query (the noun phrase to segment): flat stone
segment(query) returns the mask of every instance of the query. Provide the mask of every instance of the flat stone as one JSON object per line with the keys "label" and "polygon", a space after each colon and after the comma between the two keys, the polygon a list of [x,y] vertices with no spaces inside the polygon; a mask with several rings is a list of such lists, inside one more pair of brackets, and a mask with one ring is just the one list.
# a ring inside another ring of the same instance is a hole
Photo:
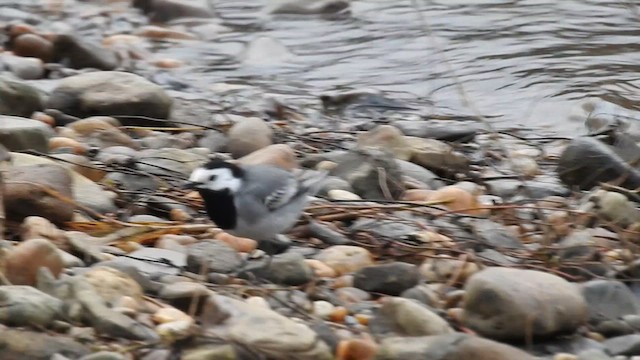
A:
{"label": "flat stone", "polygon": [[76,359],[90,353],[90,349],[86,346],[69,337],[59,334],[49,335],[39,331],[35,331],[19,330],[0,327],[0,357],[4,360],[51,360],[54,355],[57,354],[68,357],[72,359]]}
{"label": "flat stone", "polygon": [[606,340],[603,344],[608,352],[610,354],[614,356],[621,355],[629,356],[640,355],[640,334],[632,334],[611,338]]}
{"label": "flat stone", "polygon": [[48,327],[55,320],[62,319],[63,313],[63,302],[30,286],[10,285],[10,286],[0,286],[0,301],[3,305],[0,308],[0,322],[6,325],[17,326],[33,326]]}
{"label": "flat stone", "polygon": [[459,333],[443,335],[416,337],[394,337],[383,339],[375,360],[468,360],[535,360],[532,356],[516,348],[490,340]]}

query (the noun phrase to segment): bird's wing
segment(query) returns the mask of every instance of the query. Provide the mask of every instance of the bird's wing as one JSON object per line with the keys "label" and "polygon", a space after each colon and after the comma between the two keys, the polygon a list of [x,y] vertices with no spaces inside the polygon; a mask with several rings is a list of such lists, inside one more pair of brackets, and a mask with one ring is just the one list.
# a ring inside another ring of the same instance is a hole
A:
{"label": "bird's wing", "polygon": [[289,203],[294,199],[304,194],[306,190],[292,174],[284,170],[268,166],[254,166],[247,169],[246,187],[243,190],[243,197],[249,199],[255,199],[256,205],[260,204],[269,211],[273,211]]}

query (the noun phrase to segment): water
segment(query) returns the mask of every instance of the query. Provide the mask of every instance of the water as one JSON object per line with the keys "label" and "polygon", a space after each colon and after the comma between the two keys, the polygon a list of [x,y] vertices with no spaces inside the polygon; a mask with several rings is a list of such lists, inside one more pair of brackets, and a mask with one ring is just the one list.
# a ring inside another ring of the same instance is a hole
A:
{"label": "water", "polygon": [[[337,89],[372,88],[386,92],[388,96],[421,108],[423,114],[465,116],[479,113],[487,117],[498,128],[526,128],[563,134],[574,134],[584,126],[580,121],[569,121],[569,115],[587,99],[601,99],[628,110],[628,114],[640,118],[636,111],[640,106],[640,2],[599,0],[474,0],[354,1],[351,17],[328,19],[316,16],[280,16],[269,19],[261,15],[262,2],[253,0],[214,0],[215,8],[233,31],[206,42],[183,42],[160,46],[159,53],[185,60],[188,66],[172,73],[190,86],[190,91],[208,94],[213,83],[224,82],[257,86],[270,93],[282,94],[309,108],[319,108],[318,93]],[[286,60],[257,64],[243,64],[237,60],[247,42],[264,35],[279,41],[294,55]]]}

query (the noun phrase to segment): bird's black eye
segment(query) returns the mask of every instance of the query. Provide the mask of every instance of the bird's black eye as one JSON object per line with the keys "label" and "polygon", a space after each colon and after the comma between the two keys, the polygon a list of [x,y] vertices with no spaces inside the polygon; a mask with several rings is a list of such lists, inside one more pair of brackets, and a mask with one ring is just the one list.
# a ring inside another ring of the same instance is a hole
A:
{"label": "bird's black eye", "polygon": [[215,181],[217,177],[217,175],[211,175],[209,178],[210,181]]}

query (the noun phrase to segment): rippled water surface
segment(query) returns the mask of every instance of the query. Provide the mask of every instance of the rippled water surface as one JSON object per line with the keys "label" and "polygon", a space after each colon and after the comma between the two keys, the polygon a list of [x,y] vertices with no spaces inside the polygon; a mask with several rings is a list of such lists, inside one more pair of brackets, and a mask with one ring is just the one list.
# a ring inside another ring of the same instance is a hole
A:
{"label": "rippled water surface", "polygon": [[[580,122],[568,120],[568,115],[586,99],[600,98],[626,109],[635,116],[640,103],[640,6],[633,1],[583,0],[527,0],[353,1],[351,16],[334,19],[312,16],[290,15],[266,18],[261,13],[263,2],[247,0],[217,0],[212,2],[223,19],[233,30],[206,42],[184,42],[161,47],[160,52],[185,60],[190,66],[174,74],[195,89],[206,90],[215,82],[247,83],[258,86],[272,93],[285,94],[298,99],[299,103],[318,107],[317,94],[334,89],[373,88],[385,91],[388,96],[418,107],[426,114],[464,116],[480,113],[489,117],[494,124],[502,128],[534,128],[567,134],[583,128]],[[264,63],[248,65],[236,60],[246,43],[261,36],[277,39],[294,54],[281,62],[266,55]]]}

